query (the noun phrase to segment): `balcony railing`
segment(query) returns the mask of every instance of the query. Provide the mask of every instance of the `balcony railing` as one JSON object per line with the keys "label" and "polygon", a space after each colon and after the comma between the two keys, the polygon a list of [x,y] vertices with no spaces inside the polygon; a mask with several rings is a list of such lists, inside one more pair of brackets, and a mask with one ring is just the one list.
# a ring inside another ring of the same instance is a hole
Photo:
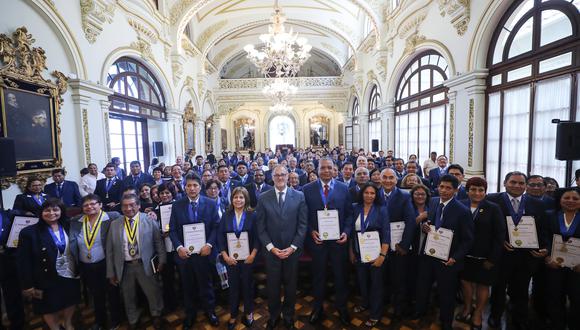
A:
{"label": "balcony railing", "polygon": [[[299,88],[335,87],[343,87],[342,81],[342,77],[296,77],[294,78],[288,78],[287,81],[293,85]],[[219,79],[219,89],[261,89],[270,83],[274,79],[260,78],[253,78],[249,79]]]}

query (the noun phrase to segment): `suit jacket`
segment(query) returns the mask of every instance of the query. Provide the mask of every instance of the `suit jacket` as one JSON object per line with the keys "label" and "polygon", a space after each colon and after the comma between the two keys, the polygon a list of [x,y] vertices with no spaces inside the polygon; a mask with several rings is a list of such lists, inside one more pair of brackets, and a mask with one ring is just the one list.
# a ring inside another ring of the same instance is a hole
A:
{"label": "suit jacket", "polygon": [[254,183],[254,178],[252,174],[248,172],[246,177],[245,182],[242,182],[242,177],[238,175],[235,177],[231,179],[237,181],[238,181],[238,185],[241,186],[242,186]]}
{"label": "suit jacket", "polygon": [[[157,254],[160,265],[166,263],[166,252],[157,223],[144,213],[140,213],[138,225],[138,244],[139,252],[146,276],[153,276],[153,270],[149,261]],[[124,221],[125,217],[121,215],[110,223],[106,245],[107,278],[111,278],[116,277],[120,282],[122,278],[125,263],[124,244],[124,234],[125,236]]]}
{"label": "suit jacket", "polygon": [[303,193],[293,189],[287,188],[285,196],[285,200],[282,208],[279,207],[276,189],[271,189],[264,193],[258,201],[256,210],[258,235],[261,243],[264,247],[271,243],[277,248],[284,249],[293,245],[302,250],[308,224],[308,211]]}
{"label": "suit jacket", "polygon": [[155,180],[154,179],[150,174],[142,172],[140,172],[139,176],[138,176],[135,181],[132,174],[127,175],[123,180],[123,186],[126,187],[132,186],[138,189],[142,184],[147,183],[151,184],[151,185],[155,184]]}
{"label": "suit jacket", "polygon": [[[461,201],[467,199],[468,199],[467,191],[465,187],[462,185],[460,185],[456,194],[455,198],[456,198]],[[469,209],[469,204],[467,206]]]}
{"label": "suit jacket", "polygon": [[[561,211],[552,210],[548,212],[548,218],[547,222],[548,222],[546,233],[546,237],[548,253],[551,255],[553,240],[553,234],[559,235],[563,235],[560,228],[560,223],[558,218]],[[580,223],[574,231],[570,237],[580,238]],[[564,238],[567,239],[568,237]]]}
{"label": "suit jacket", "polygon": [[528,197],[536,199],[542,202],[546,211],[552,210],[556,208],[556,201],[552,197],[545,195],[544,195],[540,198],[526,194]]}
{"label": "suit jacket", "polygon": [[250,198],[250,205],[253,209],[257,206],[257,202],[260,195],[262,193],[268,190],[272,189],[272,186],[265,183],[262,184],[261,190],[258,194],[257,188],[255,183],[253,183],[245,186],[249,194]]}
{"label": "suit jacket", "polygon": [[[430,184],[428,180],[424,178],[420,177],[421,184],[425,185],[426,187],[430,188]],[[402,178],[399,178],[398,177],[396,186],[400,188],[401,188]]]}
{"label": "suit jacket", "polygon": [[[13,207],[13,211],[18,214],[23,214],[27,212],[31,212],[36,216],[41,209],[41,205],[39,205],[33,197],[27,193],[23,193],[25,194],[20,194],[16,196]],[[42,199],[46,200],[49,196],[41,192]]]}
{"label": "suit jacket", "polygon": [[[382,244],[389,244],[390,249],[390,224],[389,219],[390,219],[387,207],[383,205],[374,205],[364,221],[368,223],[366,231],[378,231],[381,243]],[[354,250],[359,256],[360,252],[358,241],[357,232],[355,228],[356,224],[364,207],[364,203],[352,203],[353,211],[353,221],[351,225],[351,229],[353,234],[353,244]]]}
{"label": "suit jacket", "polygon": [[203,170],[203,165],[194,165],[191,170],[195,173],[200,177],[202,176]]}
{"label": "suit jacket", "polygon": [[104,207],[107,204],[113,202],[118,203],[120,202],[122,194],[124,187],[123,181],[116,179],[112,184],[108,192],[108,194],[106,190],[107,178],[98,180],[94,193],[100,197]]}
{"label": "suit jacket", "polygon": [[[474,226],[471,213],[469,209],[455,198],[452,198],[444,209],[441,216],[442,222],[441,227],[452,230],[453,236],[449,257],[455,259],[456,263],[452,267],[462,268],[465,257],[470,250],[473,244],[474,234]],[[435,215],[440,202],[440,198],[436,197],[431,198],[428,215],[428,220],[432,225],[436,225]],[[419,252],[424,255],[424,250]],[[424,241],[423,246],[426,246]]]}
{"label": "suit jacket", "polygon": [[[79,263],[79,255],[78,240],[79,236],[83,229],[83,220],[84,216],[80,215],[71,219],[70,224],[70,234],[69,238],[70,246],[70,251],[76,263]],[[106,212],[103,216],[100,229],[99,234],[105,254],[106,256],[106,245],[108,234],[112,220],[117,218],[121,215],[117,212]]]}
{"label": "suit jacket", "polygon": [[[241,181],[232,179],[229,179],[229,181],[225,183],[219,182],[223,185],[220,191],[220,197],[222,197],[227,203],[229,206],[231,193],[235,187],[241,186]],[[224,194],[225,185],[227,185],[227,194]]]}
{"label": "suit jacket", "polygon": [[[429,171],[428,178],[430,185],[431,190],[436,192],[440,181],[441,176],[440,172],[440,168],[437,166]],[[447,173],[447,169],[445,169],[445,173]]]}
{"label": "suit jacket", "polygon": [[[216,234],[219,221],[217,203],[208,198],[200,195],[198,200],[197,211],[197,223],[204,223],[206,239],[206,242],[212,246],[212,252],[215,256],[217,252],[217,241]],[[183,225],[195,223],[193,218],[192,220],[189,214],[190,202],[187,196],[173,203],[170,221],[170,227],[169,236],[176,251],[179,246],[183,246]],[[185,261],[177,256],[174,260],[178,263],[184,263]]]}
{"label": "suit jacket", "polygon": [[[390,222],[394,222],[401,221],[405,222],[405,227],[402,239],[399,246],[408,252],[415,238],[417,226],[415,220],[415,214],[410,193],[404,191],[399,188],[395,187],[391,193],[389,199],[388,212]],[[381,205],[386,205],[384,189],[380,189],[379,193],[381,202]]]}
{"label": "suit jacket", "polygon": [[[356,182],[354,176],[352,176],[348,185],[347,186],[349,189],[355,186],[356,184]],[[346,184],[345,181],[346,180],[342,177],[341,177],[336,181],[342,182]]]}
{"label": "suit jacket", "polygon": [[[340,233],[346,233],[349,237],[351,234],[353,218],[352,202],[348,187],[344,183],[334,180],[334,188],[330,191],[327,202],[328,209],[334,209],[338,210]],[[304,186],[302,191],[304,195],[308,209],[308,228],[309,232],[314,230],[318,231],[318,220],[317,211],[325,208],[321,195],[322,187],[322,183],[319,179]]]}
{"label": "suit jacket", "polygon": [[81,198],[78,184],[73,181],[69,181],[65,180],[62,185],[61,194],[62,195],[58,196],[57,191],[57,186],[54,182],[45,186],[44,192],[51,197],[60,198],[67,207],[74,206],[80,207],[81,202]]}
{"label": "suit jacket", "polygon": [[[229,233],[235,233],[233,223],[235,216],[233,211],[228,211],[222,215],[217,232],[217,247],[220,253],[223,251],[228,252],[227,235]],[[257,235],[256,217],[256,213],[252,211],[247,211],[245,220],[241,231],[245,231],[248,232],[249,245],[251,254],[253,249],[259,249],[260,245]]]}
{"label": "suit jacket", "polygon": [[[485,258],[497,266],[503,253],[503,244],[506,233],[506,225],[505,218],[498,205],[486,200],[482,200],[479,205],[479,209],[472,216],[474,224],[474,240],[473,245],[468,255],[481,258]],[[470,208],[470,199],[460,200],[468,208]]]}
{"label": "suit jacket", "polygon": [[360,188],[357,186],[359,185],[355,185],[351,187],[349,187],[349,192],[351,196],[351,201],[354,203],[359,203],[362,201],[360,200],[359,199],[359,194]]}
{"label": "suit jacket", "polygon": [[[23,290],[34,287],[38,289],[43,289],[55,287],[57,283],[58,274],[56,270],[56,259],[58,255],[58,249],[49,232],[49,228],[42,219],[36,224],[25,228],[20,232],[19,241],[17,252],[17,263],[20,283]],[[68,221],[64,220],[59,222],[68,236],[69,230]],[[73,260],[71,265],[74,273],[76,268]],[[65,250],[70,253],[70,249]]]}
{"label": "suit jacket", "polygon": [[6,244],[8,239],[12,224],[12,220],[13,218],[11,214],[7,211],[0,209],[0,248],[5,247]]}

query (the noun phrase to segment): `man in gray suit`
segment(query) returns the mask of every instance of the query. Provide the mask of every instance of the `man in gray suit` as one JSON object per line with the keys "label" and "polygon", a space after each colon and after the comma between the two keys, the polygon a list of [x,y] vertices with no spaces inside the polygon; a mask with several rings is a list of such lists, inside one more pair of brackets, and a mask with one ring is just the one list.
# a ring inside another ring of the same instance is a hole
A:
{"label": "man in gray suit", "polygon": [[[281,165],[277,165],[273,171],[274,188],[263,193],[259,198],[257,208],[257,228],[259,239],[268,252],[265,255],[267,274],[268,307],[270,316],[266,329],[274,329],[278,323],[281,310],[286,328],[294,330],[294,315],[296,296],[297,273],[299,256],[302,252],[307,228],[307,207],[303,193],[287,187],[288,173],[287,169]],[[281,283],[284,285],[284,301],[282,307],[280,300]]]}
{"label": "man in gray suit", "polygon": [[163,302],[160,282],[153,276],[154,272],[150,262],[155,255],[158,260],[158,273],[166,262],[166,254],[157,224],[144,213],[139,213],[140,203],[139,199],[135,194],[124,195],[121,201],[121,208],[123,215],[112,221],[106,243],[107,278],[114,285],[120,285],[128,320],[130,325],[129,329],[136,329],[140,314],[137,304],[136,286],[137,282],[147,298],[155,329],[160,329],[162,324],[160,316],[163,308]]}

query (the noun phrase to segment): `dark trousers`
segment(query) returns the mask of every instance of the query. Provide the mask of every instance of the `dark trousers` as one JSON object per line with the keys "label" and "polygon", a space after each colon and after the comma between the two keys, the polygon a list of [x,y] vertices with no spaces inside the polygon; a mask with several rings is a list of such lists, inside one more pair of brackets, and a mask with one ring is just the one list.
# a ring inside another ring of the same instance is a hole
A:
{"label": "dark trousers", "polygon": [[392,300],[391,302],[393,306],[395,314],[400,314],[404,310],[408,303],[408,275],[407,277],[410,258],[410,255],[402,256],[395,254],[397,253],[390,252],[387,264],[390,280],[389,294],[392,294]]}
{"label": "dark trousers", "polygon": [[95,323],[104,328],[106,327],[107,313],[107,300],[108,300],[111,319],[111,325],[118,325],[121,321],[121,306],[120,293],[118,287],[112,286],[106,277],[106,261],[103,259],[102,261],[95,263],[80,263],[79,268],[81,275],[83,281],[87,287],[89,292],[93,299],[95,315]]}
{"label": "dark trousers", "polygon": [[383,280],[384,264],[380,267],[373,267],[371,263],[362,263],[357,261],[356,265],[356,269],[359,285],[360,292],[362,297],[362,305],[369,309],[371,319],[380,320],[382,316],[384,303],[383,300],[383,288],[384,278]]}
{"label": "dark trousers", "polygon": [[[8,249],[10,250],[0,254],[0,277],[1,293],[6,303],[6,310],[10,325],[9,329],[14,330],[23,329],[25,320],[23,303],[16,263],[16,257],[14,249]],[[1,318],[2,312],[0,307],[0,329],[4,329],[1,323]]]}
{"label": "dark trousers", "polygon": [[439,296],[440,314],[439,318],[443,324],[443,329],[452,325],[455,303],[455,299],[459,278],[459,274],[457,266],[451,267],[445,266],[441,260],[429,256],[421,255],[419,259],[416,298],[416,311],[420,316],[426,313],[430,297],[430,292],[433,282],[436,281]]}
{"label": "dark trousers", "polygon": [[175,276],[177,269],[174,259],[176,256],[176,252],[167,253],[167,262],[164,266],[161,272],[161,276],[163,287],[163,296],[164,306],[166,311],[174,311],[177,307],[177,300],[176,289]]}
{"label": "dark trousers", "polygon": [[195,320],[198,308],[198,303],[202,306],[206,313],[210,313],[214,312],[215,306],[215,298],[212,281],[212,271],[208,256],[203,257],[195,253],[182,263],[178,264],[182,285],[186,317],[191,320]]}
{"label": "dark trousers", "polygon": [[[265,259],[267,274],[268,310],[272,321],[277,320],[281,311],[284,319],[289,322],[293,322],[294,318],[296,298],[297,276],[299,253],[295,253],[286,259],[282,260],[278,258],[271,253],[266,251],[265,254]],[[284,301],[282,306],[281,299],[281,286],[284,285]]]}
{"label": "dark trousers", "polygon": [[253,276],[253,264],[244,264],[244,261],[239,260],[237,265],[233,266],[227,266],[229,289],[229,295],[230,313],[232,318],[237,317],[240,303],[240,292],[243,296],[244,308],[244,312],[246,315],[253,312],[253,291],[254,287]]}
{"label": "dark trousers", "polygon": [[340,311],[346,311],[346,306],[348,293],[346,267],[347,257],[347,244],[340,245],[333,241],[327,241],[320,245],[311,242],[310,247],[312,258],[313,294],[314,298],[314,303],[313,310],[317,310],[322,309],[325,296],[325,291],[327,283],[327,265],[329,261],[333,271],[335,291],[335,300],[336,308]]}
{"label": "dark trousers", "polygon": [[513,306],[512,311],[512,319],[514,324],[523,325],[527,323],[528,315],[528,290],[531,277],[537,268],[537,260],[532,259],[531,255],[529,255],[529,251],[524,251],[505,252],[500,263],[499,274],[497,282],[492,288],[492,292],[490,300],[491,306],[490,318],[499,321],[501,318],[506,306],[506,288],[510,297],[510,301]]}
{"label": "dark trousers", "polygon": [[[568,268],[555,269],[547,269],[546,275],[547,279],[547,310],[554,329],[559,330],[564,330],[567,325],[570,330],[576,330],[580,329],[580,274]],[[566,297],[570,300],[569,312],[566,314]]]}
{"label": "dark trousers", "polygon": [[538,319],[545,322],[547,315],[547,308],[546,275],[546,267],[542,262],[536,271],[533,275],[532,280],[532,300],[534,311]]}

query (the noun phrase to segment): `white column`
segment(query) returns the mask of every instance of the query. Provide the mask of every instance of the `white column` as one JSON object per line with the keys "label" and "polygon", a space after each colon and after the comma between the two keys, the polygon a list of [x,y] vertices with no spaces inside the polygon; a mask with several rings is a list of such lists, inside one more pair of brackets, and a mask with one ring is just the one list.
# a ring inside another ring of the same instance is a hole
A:
{"label": "white column", "polygon": [[213,144],[212,146],[213,150],[213,154],[217,156],[221,154],[222,150],[221,141],[222,137],[221,136],[221,117],[216,114],[214,114],[213,127],[212,125],[213,137]]}
{"label": "white column", "polygon": [[366,153],[369,149],[369,121],[368,117],[369,117],[368,113],[361,113],[358,115],[359,121],[359,133],[360,131],[359,145],[355,145],[355,147],[360,148],[364,148]]}
{"label": "white column", "polygon": [[394,149],[394,112],[395,108],[393,103],[387,103],[380,107],[381,127],[381,150],[385,151]]}
{"label": "white column", "polygon": [[166,111],[167,116],[168,132],[169,141],[166,141],[164,146],[165,156],[163,161],[167,164],[173,164],[175,160],[178,155],[183,155],[185,150],[184,144],[185,144],[184,138],[183,121],[183,113],[179,109],[171,108],[167,108]]}
{"label": "white column", "polygon": [[199,119],[195,121],[196,140],[195,143],[196,147],[195,150],[196,154],[206,155],[205,154],[205,123],[203,120]]}

